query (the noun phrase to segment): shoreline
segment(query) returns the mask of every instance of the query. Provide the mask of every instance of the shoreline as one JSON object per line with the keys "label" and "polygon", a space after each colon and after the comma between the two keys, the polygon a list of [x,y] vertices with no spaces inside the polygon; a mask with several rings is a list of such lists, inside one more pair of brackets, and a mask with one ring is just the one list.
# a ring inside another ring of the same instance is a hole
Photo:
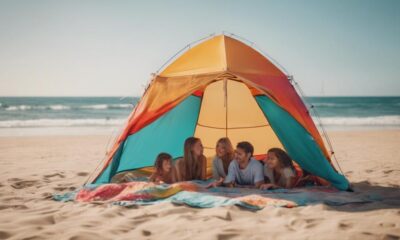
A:
{"label": "shoreline", "polygon": [[[30,127],[0,128],[0,138],[9,137],[29,137],[52,136],[79,136],[92,135],[101,136],[99,135],[109,136],[118,135],[118,133],[122,131],[125,125],[119,125],[121,126],[116,126],[104,127],[100,126],[86,127],[88,126],[81,127],[77,126],[71,127]],[[323,126],[329,136],[329,132],[335,132],[358,131],[366,132],[371,131],[393,131],[400,130],[400,126]]]}

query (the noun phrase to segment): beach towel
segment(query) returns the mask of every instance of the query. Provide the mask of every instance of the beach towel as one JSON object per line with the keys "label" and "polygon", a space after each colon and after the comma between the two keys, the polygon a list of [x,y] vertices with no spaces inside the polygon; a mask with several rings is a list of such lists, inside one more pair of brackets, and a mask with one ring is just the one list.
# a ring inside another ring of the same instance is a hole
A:
{"label": "beach towel", "polygon": [[377,196],[364,195],[351,192],[338,191],[334,188],[317,186],[292,189],[263,190],[247,188],[230,188],[220,187],[207,189],[206,187],[209,181],[192,181],[157,185],[150,182],[140,181],[116,184],[87,185],[77,190],[61,194],[54,194],[53,199],[59,201],[71,201],[93,203],[107,203],[116,205],[127,206],[147,205],[165,202],[199,208],[210,208],[214,207],[236,205],[247,209],[256,210],[260,210],[267,206],[283,207],[290,208],[312,204],[323,203],[329,205],[342,205],[352,203],[363,203],[377,200]]}

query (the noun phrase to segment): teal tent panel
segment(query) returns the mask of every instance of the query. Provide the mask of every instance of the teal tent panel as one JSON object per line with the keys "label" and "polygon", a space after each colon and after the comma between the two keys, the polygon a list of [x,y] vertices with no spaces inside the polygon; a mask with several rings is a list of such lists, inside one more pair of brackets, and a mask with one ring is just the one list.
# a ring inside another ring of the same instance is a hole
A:
{"label": "teal tent panel", "polygon": [[174,158],[183,156],[183,146],[186,138],[193,136],[198,119],[201,101],[200,97],[190,96],[184,100],[184,101],[155,121],[138,132],[130,136],[126,139],[117,172],[135,169],[144,167],[153,166],[157,155],[161,152],[166,152],[172,155]]}
{"label": "teal tent panel", "polygon": [[341,190],[347,190],[349,187],[349,181],[343,176],[335,171],[323,154],[319,146],[310,134],[306,131],[304,127],[297,122],[290,114],[279,106],[266,96],[257,96],[256,100],[270,124],[276,135],[277,135],[285,149],[291,157],[293,159],[305,170],[312,174],[323,178],[329,181],[337,188]]}
{"label": "teal tent panel", "polygon": [[95,182],[96,183],[109,183],[114,175],[119,172],[136,169],[144,167],[153,166],[156,156],[161,152],[166,152],[172,155],[174,158],[183,156],[183,146],[186,138],[193,136],[199,115],[201,99],[195,96],[188,96],[184,101],[152,123],[142,129],[138,132],[130,136],[122,143],[114,156],[112,161]]}
{"label": "teal tent panel", "polygon": [[112,176],[114,176],[117,170],[118,166],[120,162],[120,158],[122,153],[123,147],[124,144],[122,142],[113,157],[112,161],[107,167],[96,180],[94,183],[99,184],[105,183],[109,183],[111,180]]}
{"label": "teal tent panel", "polygon": [[93,183],[96,184],[100,184],[109,183],[111,178],[110,179],[111,168],[109,164],[107,167]]}

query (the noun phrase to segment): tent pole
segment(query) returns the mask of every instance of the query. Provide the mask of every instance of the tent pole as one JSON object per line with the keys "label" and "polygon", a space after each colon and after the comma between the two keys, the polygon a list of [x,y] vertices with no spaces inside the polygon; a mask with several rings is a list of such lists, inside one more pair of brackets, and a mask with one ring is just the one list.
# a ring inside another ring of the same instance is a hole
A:
{"label": "tent pole", "polygon": [[225,137],[228,137],[228,101],[227,86],[228,82],[227,84],[227,80],[225,77],[224,82],[224,106],[226,111],[225,112],[226,121],[225,130]]}
{"label": "tent pole", "polygon": [[303,91],[298,82],[294,80],[293,76],[288,76],[288,78],[289,82],[294,84],[294,86],[298,89],[300,97],[301,97],[304,103],[311,108],[318,122],[318,126],[320,127],[322,131],[322,135],[323,135],[328,145],[331,155],[334,159],[341,173],[344,174],[343,172],[333,149],[332,143],[323,124],[321,120],[318,112],[313,104],[309,103]]}
{"label": "tent pole", "polygon": [[243,42],[245,42],[250,46],[255,49],[262,55],[272,62],[282,71],[288,76],[292,76],[291,75],[287,69],[282,66],[278,61],[271,56],[265,51],[262,50],[256,43],[249,40],[241,36],[230,32],[224,31],[222,31],[222,34],[231,36],[232,37]]}

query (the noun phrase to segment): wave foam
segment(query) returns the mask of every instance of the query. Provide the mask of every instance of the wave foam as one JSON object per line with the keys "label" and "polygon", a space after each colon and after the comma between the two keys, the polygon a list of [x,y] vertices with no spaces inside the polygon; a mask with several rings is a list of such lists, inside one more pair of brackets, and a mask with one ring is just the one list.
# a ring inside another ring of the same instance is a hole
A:
{"label": "wave foam", "polygon": [[63,127],[86,126],[115,126],[122,125],[125,121],[125,119],[37,119],[33,120],[14,120],[0,121],[0,128],[7,128],[28,127]]}
{"label": "wave foam", "polygon": [[[10,120],[0,121],[0,128],[6,128],[29,127],[63,127],[86,126],[120,126],[125,123],[125,119],[47,119],[42,119],[16,120]],[[388,116],[366,117],[322,117],[321,120],[323,125],[328,126],[400,126],[400,115],[394,116]]]}
{"label": "wave foam", "polygon": [[132,108],[132,105],[130,104],[99,104],[95,105],[85,105],[77,108],[84,109],[117,109],[121,109]]}
{"label": "wave foam", "polygon": [[2,108],[8,111],[17,111],[38,110],[53,110],[57,111],[61,110],[80,109],[91,109],[95,110],[114,109],[131,109],[134,107],[130,104],[101,104],[87,105],[72,107],[74,106],[62,105],[31,105],[21,105],[9,106],[0,104],[0,108]]}
{"label": "wave foam", "polygon": [[400,126],[400,116],[396,115],[392,115],[394,116],[387,116],[365,117],[322,117],[321,120],[323,125],[340,126]]}

